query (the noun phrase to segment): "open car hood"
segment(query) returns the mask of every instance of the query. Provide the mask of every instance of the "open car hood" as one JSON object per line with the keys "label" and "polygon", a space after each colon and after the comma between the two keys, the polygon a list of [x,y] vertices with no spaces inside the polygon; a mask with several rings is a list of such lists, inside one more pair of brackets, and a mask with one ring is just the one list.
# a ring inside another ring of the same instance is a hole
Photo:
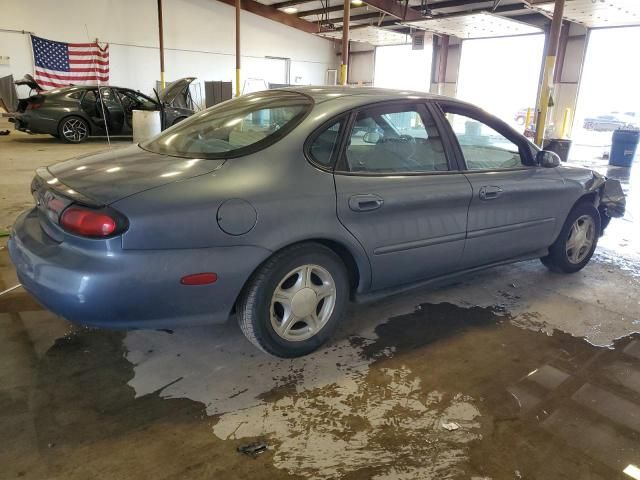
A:
{"label": "open car hood", "polygon": [[195,79],[195,77],[186,77],[173,82],[164,89],[159,95],[161,102],[167,104],[172,104],[178,97],[182,96],[183,101],[179,102],[182,105],[187,105],[187,99],[189,92],[189,86]]}
{"label": "open car hood", "polygon": [[15,80],[14,83],[17,86],[25,85],[32,89],[40,91],[44,90],[43,89],[37,82],[33,77],[33,76],[29,74],[25,74],[23,78],[18,80]]}

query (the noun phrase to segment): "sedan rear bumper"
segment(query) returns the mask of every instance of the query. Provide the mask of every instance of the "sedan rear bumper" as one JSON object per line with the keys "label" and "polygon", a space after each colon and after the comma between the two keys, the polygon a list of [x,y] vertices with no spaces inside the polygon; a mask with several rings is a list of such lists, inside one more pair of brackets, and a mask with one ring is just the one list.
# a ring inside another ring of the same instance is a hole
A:
{"label": "sedan rear bumper", "polygon": [[[238,295],[254,269],[271,254],[268,250],[251,246],[165,250],[124,250],[113,247],[114,241],[101,249],[99,240],[92,248],[82,249],[70,242],[58,243],[46,235],[40,226],[37,212],[33,210],[20,215],[14,226],[9,241],[9,252],[22,285],[50,310],[75,323],[106,328],[172,328],[189,325],[224,322],[228,319]],[[215,272],[219,279],[213,284],[193,286],[182,285],[179,280],[186,275],[202,272]]]}

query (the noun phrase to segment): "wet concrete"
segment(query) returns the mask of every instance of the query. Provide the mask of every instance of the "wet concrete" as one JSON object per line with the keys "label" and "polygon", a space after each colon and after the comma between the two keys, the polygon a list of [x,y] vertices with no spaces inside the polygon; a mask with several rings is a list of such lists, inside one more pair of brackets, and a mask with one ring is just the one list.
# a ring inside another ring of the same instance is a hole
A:
{"label": "wet concrete", "polygon": [[[551,274],[537,261],[491,269],[437,290],[417,290],[366,305],[352,305],[335,338],[322,350],[301,359],[279,360],[254,350],[233,322],[222,326],[162,331],[116,332],[76,327],[45,310],[22,289],[0,296],[0,479],[175,478],[462,479],[622,479],[627,465],[640,465],[640,274],[635,226],[637,172],[611,169],[608,174],[622,178],[631,201],[625,219],[613,222],[589,267],[572,276]],[[0,238],[0,291],[18,282]],[[236,452],[237,447],[256,441],[266,442],[268,450],[254,458]],[[46,138],[47,149],[30,162],[58,159],[64,153]],[[27,189],[31,174],[10,180],[16,189]],[[8,163],[0,145],[0,172],[14,167],[17,155]],[[607,165],[596,162],[590,166],[607,171]]]}

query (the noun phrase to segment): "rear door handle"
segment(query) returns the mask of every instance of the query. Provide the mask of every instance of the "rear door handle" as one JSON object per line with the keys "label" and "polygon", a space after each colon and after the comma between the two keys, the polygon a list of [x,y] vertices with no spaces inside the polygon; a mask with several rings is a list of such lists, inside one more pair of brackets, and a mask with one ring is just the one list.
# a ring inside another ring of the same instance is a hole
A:
{"label": "rear door handle", "polygon": [[499,197],[503,191],[501,187],[497,186],[482,186],[479,191],[479,196],[481,200],[490,200],[495,199]]}
{"label": "rear door handle", "polygon": [[379,208],[383,205],[384,201],[380,196],[373,194],[360,194],[349,197],[348,203],[351,210],[356,211],[370,211],[375,210]]}

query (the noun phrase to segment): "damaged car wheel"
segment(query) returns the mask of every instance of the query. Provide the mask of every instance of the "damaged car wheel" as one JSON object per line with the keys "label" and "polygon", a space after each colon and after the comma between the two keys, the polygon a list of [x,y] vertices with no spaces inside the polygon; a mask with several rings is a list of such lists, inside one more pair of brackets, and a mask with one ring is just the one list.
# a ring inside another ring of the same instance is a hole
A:
{"label": "damaged car wheel", "polygon": [[549,249],[549,254],[541,259],[542,263],[552,271],[562,273],[574,273],[580,270],[588,263],[596,248],[601,226],[600,215],[597,209],[589,203],[583,202],[577,205],[570,213],[558,237]]}

